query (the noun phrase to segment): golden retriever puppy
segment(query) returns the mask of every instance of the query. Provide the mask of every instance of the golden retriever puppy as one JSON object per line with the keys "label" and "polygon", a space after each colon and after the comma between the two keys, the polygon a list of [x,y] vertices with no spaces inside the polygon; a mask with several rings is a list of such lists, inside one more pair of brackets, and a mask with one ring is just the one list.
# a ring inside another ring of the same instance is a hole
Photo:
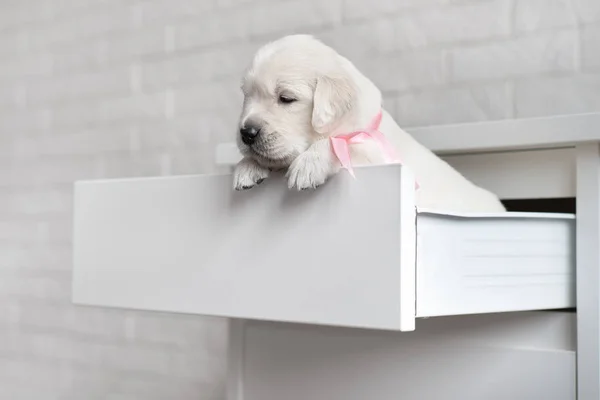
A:
{"label": "golden retriever puppy", "polygon": [[[291,35],[267,44],[258,50],[245,74],[242,86],[244,101],[239,123],[238,146],[243,156],[234,173],[234,189],[239,190],[250,189],[267,178],[272,170],[285,170],[289,188],[301,190],[316,188],[342,168],[331,147],[330,136],[363,130],[382,112],[379,130],[392,145],[402,164],[412,170],[419,185],[416,197],[417,207],[466,212],[496,212],[505,210],[498,197],[475,185],[401,129],[382,107],[381,91],[348,60],[323,43],[309,35]],[[359,143],[349,144],[349,150],[353,165],[380,164],[387,162],[379,144],[370,139]]]}

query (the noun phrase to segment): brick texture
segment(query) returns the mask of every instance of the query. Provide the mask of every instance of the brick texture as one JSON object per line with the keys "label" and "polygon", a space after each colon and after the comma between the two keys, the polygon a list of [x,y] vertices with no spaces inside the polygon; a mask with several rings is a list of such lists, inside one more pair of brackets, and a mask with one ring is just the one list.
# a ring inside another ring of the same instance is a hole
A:
{"label": "brick texture", "polygon": [[577,17],[576,10],[571,0],[521,0],[516,3],[515,14],[515,29],[519,32],[525,32],[546,29],[575,26],[577,23]]}
{"label": "brick texture", "polygon": [[582,67],[587,70],[591,70],[600,71],[600,23],[592,25],[584,26],[582,34]]}
{"label": "brick texture", "polygon": [[71,306],[70,302],[72,223],[72,182],[79,179],[221,172],[213,163],[214,145],[233,139],[241,102],[240,75],[253,52],[264,42],[289,33],[312,32],[348,57],[383,90],[386,108],[405,126],[426,125],[596,111],[600,110],[600,1],[592,0],[183,0],[5,0],[0,6],[0,399],[53,400],[224,400],[226,345],[225,322],[220,319]]}

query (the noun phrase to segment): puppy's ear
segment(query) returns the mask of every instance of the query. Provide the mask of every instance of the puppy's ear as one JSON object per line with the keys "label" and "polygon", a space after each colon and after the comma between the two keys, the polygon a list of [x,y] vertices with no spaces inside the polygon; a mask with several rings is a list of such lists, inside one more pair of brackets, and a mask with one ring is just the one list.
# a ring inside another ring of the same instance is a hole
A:
{"label": "puppy's ear", "polygon": [[342,118],[350,112],[356,103],[357,90],[353,81],[347,76],[341,74],[336,76],[327,76],[319,77],[316,84],[313,101],[312,124],[315,131],[322,134],[332,130],[341,122]]}

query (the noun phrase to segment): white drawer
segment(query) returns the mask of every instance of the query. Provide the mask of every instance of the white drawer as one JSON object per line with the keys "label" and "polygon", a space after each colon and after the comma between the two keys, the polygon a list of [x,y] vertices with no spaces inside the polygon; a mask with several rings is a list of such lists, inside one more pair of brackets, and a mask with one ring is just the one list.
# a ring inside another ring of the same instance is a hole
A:
{"label": "white drawer", "polygon": [[[454,217],[414,213],[414,181],[409,171],[396,165],[357,168],[357,180],[341,173],[317,191],[290,192],[281,179],[271,179],[255,189],[241,193],[231,190],[231,176],[194,176],[78,182],[75,193],[73,301],[78,304],[213,315],[239,318],[408,331],[414,329],[416,316],[425,316],[573,307],[573,250],[574,220],[571,216]],[[485,240],[485,244],[475,244],[474,240]],[[476,247],[484,251],[478,257]]]}
{"label": "white drawer", "polygon": [[[242,333],[237,342],[240,347],[237,362],[246,367],[229,372],[232,380],[242,382],[239,400],[293,400],[320,399],[335,400],[394,399],[419,400],[576,400],[575,314],[563,312],[527,312],[434,318],[417,321],[417,334],[407,334],[385,331],[336,328],[319,326],[303,326],[249,321],[244,324]],[[311,382],[302,386],[297,382]]]}

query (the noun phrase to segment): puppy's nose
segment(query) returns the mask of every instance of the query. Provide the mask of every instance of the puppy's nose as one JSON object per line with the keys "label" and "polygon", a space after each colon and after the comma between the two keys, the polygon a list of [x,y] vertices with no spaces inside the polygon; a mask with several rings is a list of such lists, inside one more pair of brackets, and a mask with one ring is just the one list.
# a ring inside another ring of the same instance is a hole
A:
{"label": "puppy's nose", "polygon": [[253,125],[247,125],[249,126],[245,126],[240,129],[240,134],[243,142],[248,145],[253,144],[260,132],[260,128],[257,127]]}

